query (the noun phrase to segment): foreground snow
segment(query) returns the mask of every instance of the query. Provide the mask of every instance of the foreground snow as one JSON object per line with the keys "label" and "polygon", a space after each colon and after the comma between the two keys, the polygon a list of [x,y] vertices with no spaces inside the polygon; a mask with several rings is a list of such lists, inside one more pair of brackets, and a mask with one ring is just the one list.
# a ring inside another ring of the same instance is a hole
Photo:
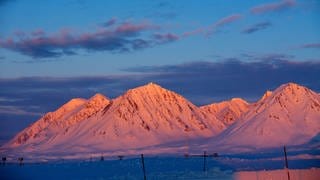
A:
{"label": "foreground snow", "polygon": [[[147,179],[239,179],[286,179],[286,173],[283,169],[284,165],[283,159],[273,154],[234,154],[232,155],[223,155],[219,157],[207,157],[204,170],[204,159],[200,156],[194,157],[169,156],[165,157],[161,156],[156,157],[145,155],[145,161],[146,173]],[[116,156],[112,159],[101,161],[99,157],[83,160],[61,160],[53,162],[31,163],[27,163],[22,166],[16,163],[12,163],[12,161],[4,166],[0,166],[0,179],[92,179],[143,179],[142,163],[139,155],[135,156],[127,157],[120,161]],[[313,156],[309,155],[291,156],[289,158],[290,175],[291,179],[316,179],[320,173],[320,160],[317,153]]]}
{"label": "foreground snow", "polygon": [[320,169],[312,168],[311,169],[295,170],[291,169],[287,171],[288,170],[282,170],[262,171],[248,171],[238,172],[234,174],[234,179],[241,180],[267,180],[272,179],[283,180],[287,180],[288,178],[287,172],[289,172],[290,180],[318,180],[320,176]]}

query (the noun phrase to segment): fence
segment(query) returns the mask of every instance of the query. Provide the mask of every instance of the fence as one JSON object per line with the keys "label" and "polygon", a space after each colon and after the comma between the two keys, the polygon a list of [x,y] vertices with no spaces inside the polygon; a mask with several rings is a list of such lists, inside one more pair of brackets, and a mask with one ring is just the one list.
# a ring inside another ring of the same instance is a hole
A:
{"label": "fence", "polygon": [[[287,169],[280,171],[285,173],[285,179],[292,178],[291,173],[288,169],[288,161],[286,149],[284,147],[282,153],[286,156],[278,160],[262,161],[254,159],[250,160],[221,154],[204,152],[197,154],[186,154],[179,156],[157,156],[141,154],[134,156],[122,156],[124,155],[115,156],[112,161],[103,156],[80,161],[71,161],[66,160],[47,163],[28,163],[23,166],[19,166],[21,161],[10,162],[7,158],[2,158],[4,166],[0,167],[0,171],[7,171],[0,174],[0,176],[9,172],[21,172],[19,174],[27,174],[36,170],[34,169],[42,169],[36,171],[40,177],[42,173],[47,173],[43,176],[48,176],[48,172],[53,179],[65,178],[78,179],[95,179],[99,178],[118,179],[188,179],[212,179],[216,178],[225,179],[232,179],[235,175],[234,171],[243,171],[245,167],[250,167],[248,170],[268,169],[268,164],[272,164],[272,167],[276,169],[283,169],[284,165]],[[255,177],[260,178],[273,171],[253,171]],[[31,176],[27,179],[38,179]],[[66,172],[70,172],[70,174],[62,174]],[[17,174],[11,174],[11,176],[15,176]],[[73,177],[64,177],[69,175]],[[302,175],[298,173],[299,177]],[[1,179],[8,179],[6,178],[0,178]]]}

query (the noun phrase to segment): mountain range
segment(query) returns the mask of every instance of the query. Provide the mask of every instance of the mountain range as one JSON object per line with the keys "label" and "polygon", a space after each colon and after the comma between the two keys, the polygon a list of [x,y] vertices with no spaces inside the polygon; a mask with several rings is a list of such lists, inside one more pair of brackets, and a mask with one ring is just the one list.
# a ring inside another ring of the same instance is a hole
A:
{"label": "mountain range", "polygon": [[282,85],[273,91],[267,91],[257,102],[249,103],[240,98],[234,98],[230,100],[198,107],[179,94],[163,88],[155,83],[151,83],[129,90],[117,98],[110,99],[101,94],[97,94],[89,99],[76,98],[69,101],[53,112],[48,113],[19,133],[1,148],[1,153],[16,154],[22,153],[34,156],[60,156],[74,154],[92,154],[103,153],[110,154],[120,152],[128,154],[133,153],[142,149],[157,153],[156,149],[159,145],[176,144],[176,149],[167,148],[165,152],[173,153],[180,148],[178,144],[185,144],[192,141],[204,142],[207,147],[217,147],[222,151],[227,151],[233,149],[240,149],[252,150],[276,147],[284,145],[297,145],[307,143],[320,132],[320,95],[305,87],[292,83]]}

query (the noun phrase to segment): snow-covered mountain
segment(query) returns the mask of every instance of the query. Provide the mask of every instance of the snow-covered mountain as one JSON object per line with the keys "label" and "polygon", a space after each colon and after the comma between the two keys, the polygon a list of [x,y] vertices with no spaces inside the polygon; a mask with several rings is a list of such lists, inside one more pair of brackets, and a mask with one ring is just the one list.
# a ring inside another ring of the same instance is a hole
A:
{"label": "snow-covered mountain", "polygon": [[27,144],[45,144],[59,134],[63,132],[65,134],[68,130],[68,128],[82,121],[87,119],[99,111],[111,102],[104,96],[100,94],[96,94],[88,100],[77,98],[71,100],[56,110],[57,111],[47,113],[40,119],[14,137],[14,139],[9,142],[10,146],[14,147]]}
{"label": "snow-covered mountain", "polygon": [[11,141],[5,147],[18,149],[24,152],[48,152],[52,153],[73,152],[101,152],[117,150],[125,150],[139,148],[171,142],[202,137],[210,137],[215,135],[222,131],[226,126],[213,116],[207,116],[197,107],[181,96],[171,91],[165,89],[153,83],[148,84],[128,91],[123,95],[113,100],[106,99],[103,95],[98,94],[88,100],[80,99],[73,99],[54,112],[47,114],[39,120],[21,132]]}
{"label": "snow-covered mountain", "polygon": [[229,101],[225,101],[217,103],[215,103],[200,107],[204,113],[205,112],[208,115],[216,117],[216,118],[222,122],[227,126],[228,126],[234,123],[235,121],[239,119],[241,115],[248,111],[249,107],[249,103],[244,100],[240,98],[233,98]]}
{"label": "snow-covered mountain", "polygon": [[223,132],[211,142],[213,146],[224,147],[224,149],[228,149],[232,148],[237,149],[248,148],[250,149],[275,147],[285,145],[296,145],[306,143],[320,132],[320,97],[318,94],[307,88],[293,83],[289,83],[281,86],[273,92],[268,92],[256,103],[236,122]]}
{"label": "snow-covered mountain", "polygon": [[35,158],[46,157],[73,157],[77,158],[90,155],[103,153],[112,155],[120,153],[133,154],[143,151],[147,153],[171,153],[179,151],[200,150],[207,148],[218,150],[250,150],[288,145],[296,145],[310,142],[320,131],[320,95],[307,88],[291,83],[283,85],[272,92],[268,90],[258,102],[251,104],[237,97],[231,100],[200,107],[195,106],[185,98],[154,83],[149,84],[132,89],[120,96],[111,100],[100,94],[96,94],[88,100],[77,98],[71,100],[53,112],[48,113],[15,136],[11,141],[1,147],[1,151],[9,154],[23,154],[31,155]]}

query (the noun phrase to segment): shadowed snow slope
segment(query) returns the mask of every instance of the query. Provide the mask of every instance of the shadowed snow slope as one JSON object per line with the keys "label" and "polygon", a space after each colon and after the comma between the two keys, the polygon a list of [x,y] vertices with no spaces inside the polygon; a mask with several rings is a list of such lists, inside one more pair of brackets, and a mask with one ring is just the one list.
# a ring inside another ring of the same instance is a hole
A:
{"label": "shadowed snow slope", "polygon": [[69,102],[53,113],[49,113],[17,135],[12,141],[5,145],[6,148],[15,148],[16,151],[39,153],[51,153],[55,154],[75,152],[102,152],[118,150],[126,150],[181,140],[203,137],[210,137],[215,135],[222,131],[226,126],[213,116],[207,116],[197,107],[181,96],[171,91],[165,89],[153,83],[148,84],[128,91],[123,95],[110,101],[102,95],[98,94],[88,100],[76,99]]}
{"label": "shadowed snow slope", "polygon": [[316,93],[305,87],[292,83],[288,83],[277,88],[272,94],[270,93],[262,98],[250,108],[248,112],[243,115],[239,120],[214,139],[211,145],[225,149],[255,148],[268,148],[286,145],[295,145],[302,144],[307,142],[319,133],[320,129],[320,96]]}

